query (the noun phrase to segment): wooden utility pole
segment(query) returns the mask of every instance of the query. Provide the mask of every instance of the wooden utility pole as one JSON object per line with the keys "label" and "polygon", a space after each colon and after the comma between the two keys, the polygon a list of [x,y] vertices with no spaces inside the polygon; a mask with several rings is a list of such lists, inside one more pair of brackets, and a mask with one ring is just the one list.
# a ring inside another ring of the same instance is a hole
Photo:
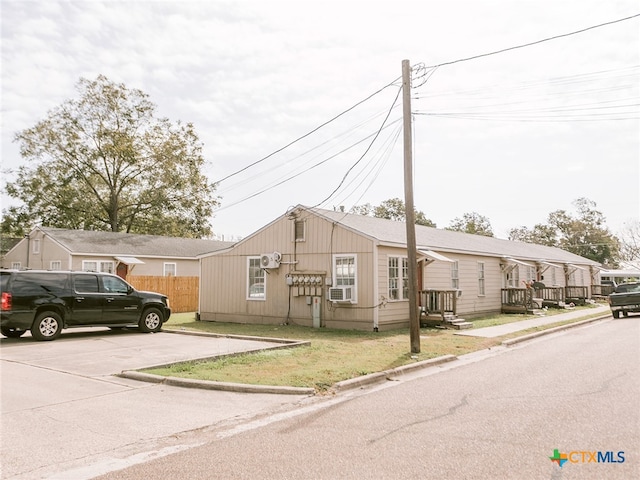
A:
{"label": "wooden utility pole", "polygon": [[404,155],[404,182],[406,227],[407,259],[408,263],[410,334],[411,353],[420,353],[420,329],[418,305],[417,257],[415,227],[415,212],[413,196],[413,174],[412,141],[411,96],[411,69],[409,60],[402,60],[403,105]]}

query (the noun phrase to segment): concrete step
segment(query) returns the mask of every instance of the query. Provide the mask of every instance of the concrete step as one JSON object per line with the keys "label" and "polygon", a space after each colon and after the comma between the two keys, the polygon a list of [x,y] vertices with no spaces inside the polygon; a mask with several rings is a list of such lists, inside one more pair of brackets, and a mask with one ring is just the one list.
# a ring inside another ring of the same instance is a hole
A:
{"label": "concrete step", "polygon": [[452,328],[460,330],[463,329],[469,329],[473,327],[473,324],[463,319],[453,319],[455,320],[450,320],[446,321],[446,325],[451,327]]}

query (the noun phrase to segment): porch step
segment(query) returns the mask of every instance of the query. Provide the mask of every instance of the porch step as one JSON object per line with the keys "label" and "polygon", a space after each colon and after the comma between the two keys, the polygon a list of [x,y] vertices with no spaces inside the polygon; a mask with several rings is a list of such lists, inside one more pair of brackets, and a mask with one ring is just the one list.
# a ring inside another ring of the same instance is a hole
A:
{"label": "porch step", "polygon": [[452,319],[445,319],[445,323],[448,327],[460,330],[463,329],[469,329],[473,327],[473,324],[463,319],[458,318],[454,318]]}

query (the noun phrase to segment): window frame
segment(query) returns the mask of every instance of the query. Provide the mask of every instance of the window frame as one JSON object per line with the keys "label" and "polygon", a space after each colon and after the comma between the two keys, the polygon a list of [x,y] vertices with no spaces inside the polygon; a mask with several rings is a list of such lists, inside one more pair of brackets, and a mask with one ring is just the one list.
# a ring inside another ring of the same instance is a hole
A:
{"label": "window frame", "polygon": [[459,277],[459,264],[458,260],[454,260],[451,264],[451,287],[456,290],[459,290],[459,284],[460,286]]}
{"label": "window frame", "polygon": [[[82,271],[88,272],[103,273],[109,273],[114,274],[114,261],[96,260],[82,260]],[[92,270],[87,269],[87,264],[95,264],[95,269],[90,269]]]}
{"label": "window frame", "polygon": [[[306,221],[304,220],[294,220],[294,238],[295,242],[305,242],[306,240]],[[299,237],[298,225],[301,225],[301,234]]]}
{"label": "window frame", "polygon": [[[409,301],[408,260],[407,256],[395,255],[388,255],[387,267],[388,281],[387,283],[388,287],[387,292],[389,301]],[[397,297],[393,298],[392,289],[397,291]],[[392,287],[392,279],[397,282],[395,287]],[[396,275],[392,277],[392,268],[396,271]],[[396,265],[392,267],[392,261],[395,261]]]}
{"label": "window frame", "polygon": [[[163,276],[177,276],[177,263],[175,262],[163,262]],[[168,271],[167,268],[169,266],[173,266],[173,272]]]}
{"label": "window frame", "polygon": [[[357,254],[345,253],[340,254],[333,254],[332,267],[333,287],[352,287],[352,296],[351,303],[357,303],[358,277]],[[346,275],[338,274],[338,271],[343,269],[345,265],[349,271],[349,273],[353,272],[353,275]],[[350,264],[338,265],[338,261],[346,260],[350,262],[351,258],[354,261]],[[346,281],[352,281],[352,283],[343,283]]]}
{"label": "window frame", "polygon": [[50,267],[49,269],[53,271],[58,271],[62,270],[62,261],[58,260],[53,260],[51,261],[50,262]]}
{"label": "window frame", "polygon": [[478,261],[477,264],[478,288],[478,296],[482,296],[482,297],[486,296],[486,284],[485,265],[485,261]]}
{"label": "window frame", "polygon": [[[248,256],[246,266],[246,301],[266,301],[267,291],[267,286],[265,269],[261,267],[261,256]],[[263,284],[263,290],[262,295],[251,295],[251,289],[254,285],[258,285]],[[257,275],[256,272],[260,272],[260,275]],[[262,280],[261,282],[255,280]]]}

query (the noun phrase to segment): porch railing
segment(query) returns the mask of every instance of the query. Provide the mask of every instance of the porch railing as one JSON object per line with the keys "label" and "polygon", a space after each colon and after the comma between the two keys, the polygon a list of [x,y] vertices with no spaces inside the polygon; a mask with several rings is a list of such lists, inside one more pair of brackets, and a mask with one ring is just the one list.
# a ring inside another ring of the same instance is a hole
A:
{"label": "porch railing", "polygon": [[522,310],[524,310],[541,307],[541,305],[534,305],[534,290],[530,288],[506,288],[501,290],[501,302],[503,307],[516,307]]}
{"label": "porch railing", "polygon": [[543,304],[545,303],[555,305],[559,305],[564,302],[565,296],[565,292],[563,287],[544,287],[542,288],[534,289],[534,297],[538,298],[542,298]]}
{"label": "porch railing", "polygon": [[428,316],[431,315],[440,315],[444,321],[445,316],[450,315],[456,315],[457,311],[457,290],[445,290],[427,289],[419,291],[420,306],[422,311]]}
{"label": "porch railing", "polygon": [[579,303],[584,303],[589,296],[588,287],[584,286],[565,286],[565,300],[577,301]]}

